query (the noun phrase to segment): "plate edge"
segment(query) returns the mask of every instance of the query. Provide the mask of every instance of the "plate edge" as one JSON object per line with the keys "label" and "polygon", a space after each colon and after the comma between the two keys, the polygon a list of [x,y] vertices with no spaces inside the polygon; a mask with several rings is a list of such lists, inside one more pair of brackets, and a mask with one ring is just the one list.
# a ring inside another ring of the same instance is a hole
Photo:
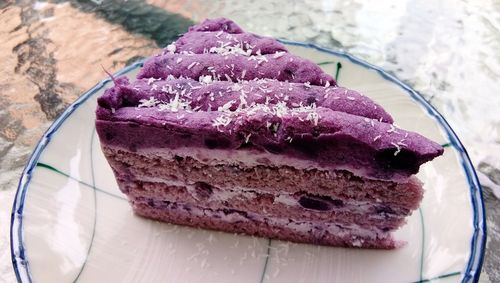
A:
{"label": "plate edge", "polygon": [[[29,270],[29,263],[25,257],[24,237],[23,228],[23,217],[24,203],[26,192],[32,176],[32,173],[41,154],[50,141],[52,134],[56,132],[65,120],[83,103],[113,79],[108,78],[101,81],[95,85],[68,106],[63,113],[59,115],[44,133],[36,145],[27,163],[22,172],[17,188],[11,212],[10,235],[10,245],[11,259],[15,275],[18,282],[32,282],[31,276]],[[119,76],[143,65],[143,59],[123,68],[114,74],[114,76]]]}

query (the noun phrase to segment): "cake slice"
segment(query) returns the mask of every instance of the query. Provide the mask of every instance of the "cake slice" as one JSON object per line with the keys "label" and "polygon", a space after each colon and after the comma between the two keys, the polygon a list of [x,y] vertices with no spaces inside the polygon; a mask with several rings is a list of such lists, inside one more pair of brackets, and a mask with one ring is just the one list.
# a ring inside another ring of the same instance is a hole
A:
{"label": "cake slice", "polygon": [[136,79],[131,82],[125,77],[115,79],[115,85],[107,90],[98,100],[96,127],[104,154],[112,168],[121,191],[126,194],[136,214],[170,223],[305,243],[337,246],[391,249],[402,245],[390,234],[405,223],[405,218],[418,208],[423,194],[422,183],[414,176],[422,165],[443,153],[441,146],[416,133],[403,130],[394,125],[392,117],[379,105],[357,92],[338,86],[333,78],[309,60],[295,56],[276,40],[244,32],[232,20],[214,19],[195,26],[161,53],[146,60]]}

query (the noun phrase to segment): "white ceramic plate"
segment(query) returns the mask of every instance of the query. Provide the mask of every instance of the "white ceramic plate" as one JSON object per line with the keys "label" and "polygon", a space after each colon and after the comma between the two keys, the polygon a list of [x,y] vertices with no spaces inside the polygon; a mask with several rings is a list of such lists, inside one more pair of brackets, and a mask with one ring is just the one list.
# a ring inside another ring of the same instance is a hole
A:
{"label": "white ceramic plate", "polygon": [[[474,281],[479,277],[485,241],[485,225],[483,205],[479,184],[464,148],[443,118],[415,92],[398,80],[377,68],[345,54],[299,43],[286,42],[290,51],[318,63],[329,73],[338,75],[339,84],[358,90],[377,101],[391,113],[399,126],[422,134],[446,146],[444,155],[423,166],[418,176],[425,184],[426,193],[420,209],[409,218],[408,224],[396,233],[397,238],[409,242],[405,247],[391,251],[347,249],[298,244],[189,228],[161,223],[134,216],[123,194],[119,192],[112,173],[101,152],[94,126],[96,99],[110,83],[109,79],[102,82],[78,99],[50,128],[39,143],[26,168],[20,182],[12,214],[11,241],[12,257],[17,278],[23,282],[254,282],[426,282],[432,279],[441,282]],[[137,63],[118,73],[133,77],[141,64]]]}

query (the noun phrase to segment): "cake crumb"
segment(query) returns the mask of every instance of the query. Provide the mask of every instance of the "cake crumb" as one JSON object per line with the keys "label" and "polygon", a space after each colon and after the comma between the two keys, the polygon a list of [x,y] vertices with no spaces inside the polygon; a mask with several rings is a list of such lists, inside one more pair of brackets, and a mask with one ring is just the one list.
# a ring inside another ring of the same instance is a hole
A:
{"label": "cake crumb", "polygon": [[355,247],[362,247],[362,245],[364,241],[361,239],[355,239],[352,241],[352,245]]}
{"label": "cake crumb", "polygon": [[207,263],[207,259],[203,259],[200,265],[202,269],[205,269],[209,267],[209,264]]}

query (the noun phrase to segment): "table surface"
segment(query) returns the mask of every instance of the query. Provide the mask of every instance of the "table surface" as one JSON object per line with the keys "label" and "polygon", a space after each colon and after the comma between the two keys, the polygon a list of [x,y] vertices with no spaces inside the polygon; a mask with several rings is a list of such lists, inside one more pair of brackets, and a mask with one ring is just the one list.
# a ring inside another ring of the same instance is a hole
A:
{"label": "table surface", "polygon": [[233,19],[245,29],[259,34],[299,41],[316,43],[322,46],[344,50],[392,73],[413,87],[441,112],[462,140],[478,172],[483,189],[487,214],[488,242],[480,282],[500,282],[500,127],[500,28],[500,4],[493,1],[453,1],[447,0],[425,1],[408,0],[376,1],[296,1],[284,0],[258,1],[148,0],[63,0],[44,2],[20,0],[16,2],[0,1],[0,170],[0,282],[14,282],[15,278],[11,264],[9,246],[10,212],[18,181],[24,166],[38,140],[56,117],[76,98],[106,76],[100,65],[113,72],[136,60],[154,53],[173,40],[190,25],[205,18],[223,16]]}

